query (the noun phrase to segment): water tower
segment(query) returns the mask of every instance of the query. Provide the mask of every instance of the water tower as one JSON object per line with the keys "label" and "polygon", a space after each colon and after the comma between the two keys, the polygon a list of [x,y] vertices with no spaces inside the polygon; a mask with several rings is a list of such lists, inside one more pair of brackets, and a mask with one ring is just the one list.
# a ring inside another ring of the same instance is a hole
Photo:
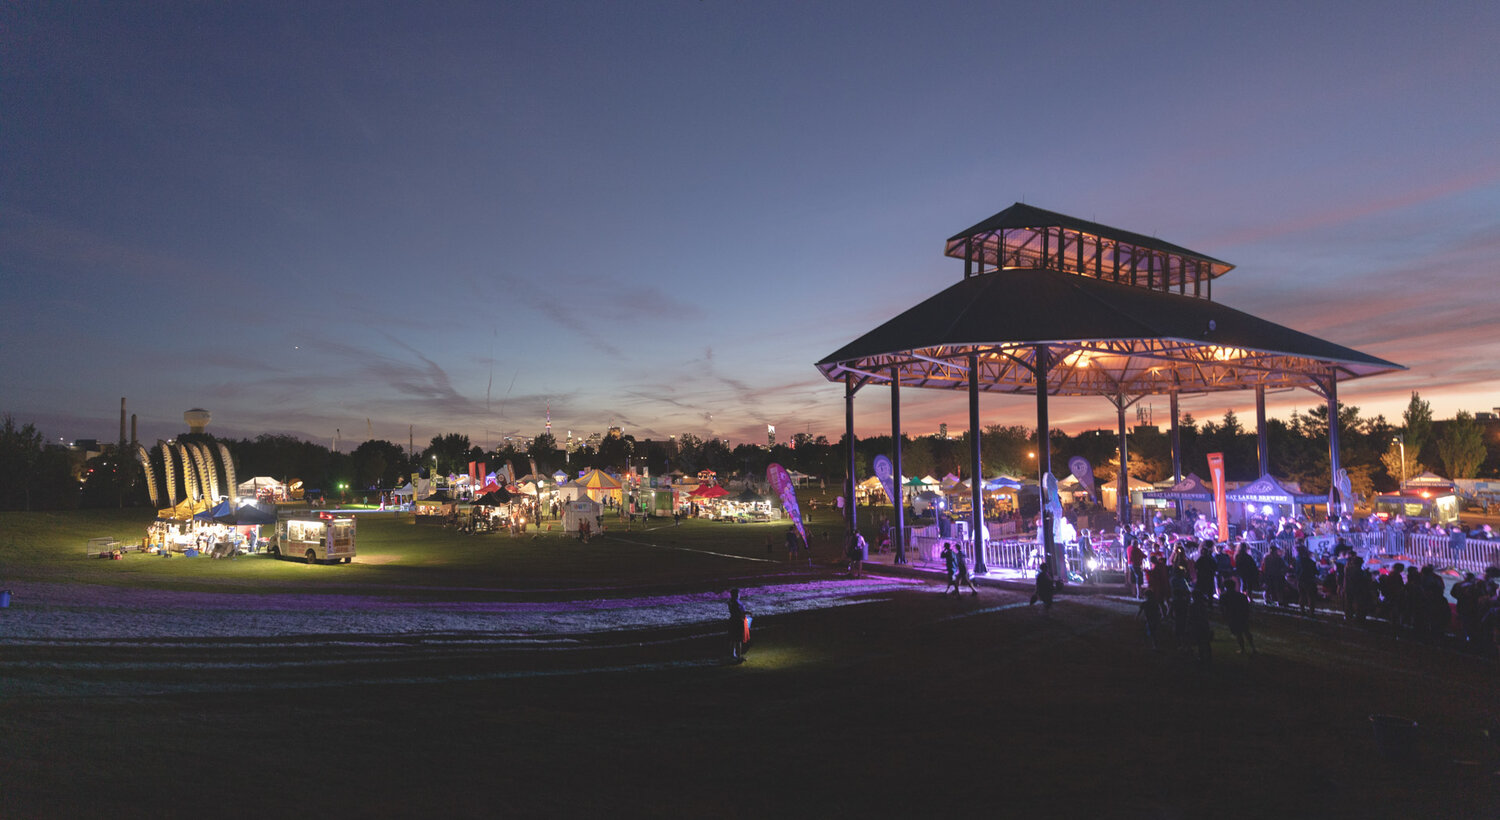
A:
{"label": "water tower", "polygon": [[206,426],[211,422],[211,414],[206,410],[199,408],[195,408],[189,410],[184,413],[184,421],[188,424],[190,433],[195,434],[204,434]]}

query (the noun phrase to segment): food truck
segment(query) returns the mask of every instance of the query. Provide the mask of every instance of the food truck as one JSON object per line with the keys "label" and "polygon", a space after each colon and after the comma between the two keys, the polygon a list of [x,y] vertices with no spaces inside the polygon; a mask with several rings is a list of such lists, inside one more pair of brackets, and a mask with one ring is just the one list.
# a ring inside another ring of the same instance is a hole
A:
{"label": "food truck", "polygon": [[1459,499],[1453,482],[1430,473],[1426,472],[1405,482],[1398,493],[1378,495],[1374,501],[1374,514],[1383,517],[1402,516],[1406,519],[1444,525],[1458,524],[1459,512]]}
{"label": "food truck", "polygon": [[355,544],[356,522],[352,515],[341,515],[333,513],[320,513],[284,519],[278,522],[276,541],[272,548],[274,555],[287,558],[303,558],[309,564],[326,561],[349,563],[356,553]]}

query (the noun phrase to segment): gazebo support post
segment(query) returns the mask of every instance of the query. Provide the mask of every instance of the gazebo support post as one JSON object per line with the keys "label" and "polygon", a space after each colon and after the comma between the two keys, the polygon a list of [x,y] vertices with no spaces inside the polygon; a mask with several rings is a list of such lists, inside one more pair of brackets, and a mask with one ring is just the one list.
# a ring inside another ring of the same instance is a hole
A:
{"label": "gazebo support post", "polygon": [[[1174,389],[1169,392],[1170,406],[1170,444],[1171,448],[1174,485],[1182,481],[1179,400],[1179,392]],[[1180,520],[1182,515],[1182,503],[1179,499],[1173,502],[1175,517]]]}
{"label": "gazebo support post", "polygon": [[987,566],[984,559],[983,545],[984,523],[982,503],[983,478],[981,461],[978,365],[978,355],[971,352],[968,357],[969,379],[969,421],[971,445],[970,483],[971,487],[971,534],[974,545],[974,559],[973,570],[975,574],[987,574]]}
{"label": "gazebo support post", "polygon": [[1050,367],[1050,348],[1040,344],[1036,349],[1034,368],[1037,403],[1037,451],[1039,487],[1041,491],[1040,508],[1041,525],[1040,532],[1045,558],[1053,572],[1054,578],[1066,578],[1066,568],[1054,544],[1054,523],[1048,513],[1047,506],[1049,500],[1045,478],[1050,472],[1050,425],[1048,413],[1048,383]]}
{"label": "gazebo support post", "polygon": [[894,507],[894,522],[896,537],[896,542],[894,562],[898,565],[906,564],[904,521],[903,485],[902,432],[900,414],[900,368],[894,365],[891,369],[891,410],[893,461],[894,477],[892,483],[896,496],[891,500]]}
{"label": "gazebo support post", "polygon": [[[1327,400],[1329,430],[1328,431],[1330,466],[1330,486],[1335,486],[1340,469],[1339,444],[1339,416],[1337,394],[1337,374],[1330,371],[1325,392]],[[1329,509],[1329,518],[1333,517],[1334,511]]]}
{"label": "gazebo support post", "polygon": [[1128,478],[1128,442],[1125,411],[1128,405],[1122,393],[1112,399],[1117,408],[1118,430],[1118,447],[1120,467],[1117,477],[1117,516],[1119,527],[1128,528],[1131,524],[1131,511]]}
{"label": "gazebo support post", "polygon": [[853,373],[845,373],[846,400],[845,412],[847,453],[846,508],[846,544],[851,543],[857,528],[855,484],[856,486],[856,450],[854,420],[854,399],[856,387]]}
{"label": "gazebo support post", "polygon": [[1265,386],[1262,384],[1255,387],[1256,399],[1257,445],[1259,475],[1269,475],[1269,455],[1265,397]]}

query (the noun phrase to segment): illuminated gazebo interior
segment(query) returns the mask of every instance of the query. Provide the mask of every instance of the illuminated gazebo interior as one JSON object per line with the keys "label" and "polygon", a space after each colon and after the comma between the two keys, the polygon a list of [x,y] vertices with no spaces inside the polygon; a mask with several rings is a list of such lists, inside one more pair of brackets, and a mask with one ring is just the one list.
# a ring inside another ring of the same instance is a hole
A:
{"label": "illuminated gazebo interior", "polygon": [[[1267,389],[1307,388],[1327,400],[1335,419],[1338,382],[1400,369],[1399,365],[1265,320],[1212,301],[1212,281],[1233,269],[1229,263],[1159,240],[1019,203],[946,240],[945,254],[965,261],[963,279],[865,334],[816,363],[827,380],[844,382],[852,478],[853,396],[866,385],[883,384],[892,387],[893,440],[899,443],[899,393],[901,386],[969,392],[973,474],[979,473],[977,396],[981,392],[1036,395],[1039,429],[1047,429],[1048,396],[1104,396],[1117,408],[1123,466],[1128,464],[1124,410],[1145,396],[1166,394],[1171,398],[1174,476],[1182,477],[1177,434],[1177,400],[1180,395],[1229,390],[1255,390],[1262,473],[1267,472],[1264,397]],[[1046,437],[1040,437],[1039,472],[1045,480],[1050,460]],[[1330,431],[1331,471],[1338,473],[1337,430]],[[1049,555],[1054,555],[1050,522],[1044,515],[1043,536]],[[980,530],[982,510],[976,484],[973,529]]]}

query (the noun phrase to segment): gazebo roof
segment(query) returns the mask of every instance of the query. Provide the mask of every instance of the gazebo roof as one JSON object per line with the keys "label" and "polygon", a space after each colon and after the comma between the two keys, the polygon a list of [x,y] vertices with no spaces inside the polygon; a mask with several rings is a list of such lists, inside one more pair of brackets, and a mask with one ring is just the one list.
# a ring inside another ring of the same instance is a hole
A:
{"label": "gazebo roof", "polygon": [[1234,265],[1159,239],[1028,205],[1018,203],[947,239],[945,255],[971,261],[970,275],[984,272],[985,268],[1045,268],[1145,287],[1149,289],[1186,291],[1191,283],[1194,296],[1209,297],[1201,285],[1232,270]]}
{"label": "gazebo roof", "polygon": [[1136,395],[1268,387],[1308,387],[1319,391],[1330,377],[1340,381],[1404,368],[1397,364],[1270,322],[1212,301],[1047,269],[996,270],[968,277],[879,326],[819,361],[816,365],[828,380],[841,380],[847,372],[870,382],[889,382],[895,368],[904,386],[965,390],[968,385],[968,356],[978,355],[980,389],[988,392],[1034,394],[1038,390],[1033,370],[1038,347],[1051,351],[1046,390],[1050,395]]}

